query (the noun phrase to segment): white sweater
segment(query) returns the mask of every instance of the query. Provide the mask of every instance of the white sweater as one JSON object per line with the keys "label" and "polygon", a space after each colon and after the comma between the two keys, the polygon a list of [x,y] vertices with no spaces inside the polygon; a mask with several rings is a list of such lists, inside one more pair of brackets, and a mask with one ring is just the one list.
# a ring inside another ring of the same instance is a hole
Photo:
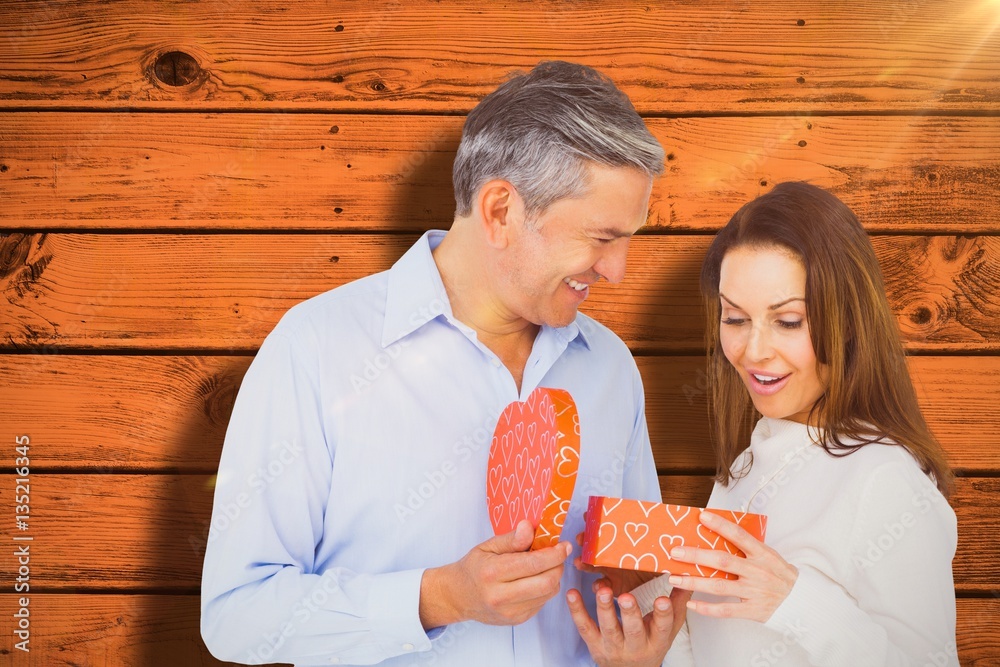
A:
{"label": "white sweater", "polygon": [[[666,657],[664,666],[747,667],[816,665],[833,667],[886,666],[959,666],[955,638],[955,604],[952,565],[957,539],[956,517],[948,503],[903,447],[878,444],[868,445],[845,457],[835,458],[810,441],[806,425],[765,418],[756,424],[749,449],[735,461],[732,470],[740,470],[751,451],[754,463],[748,475],[727,487],[716,484],[707,507],[764,513],[769,517],[765,541],[800,572],[791,592],[766,623],[737,619],[717,619],[688,611],[687,624]],[[650,609],[653,598],[670,590],[664,575],[635,590],[644,610]],[[696,594],[696,599],[722,600],[706,594]]]}

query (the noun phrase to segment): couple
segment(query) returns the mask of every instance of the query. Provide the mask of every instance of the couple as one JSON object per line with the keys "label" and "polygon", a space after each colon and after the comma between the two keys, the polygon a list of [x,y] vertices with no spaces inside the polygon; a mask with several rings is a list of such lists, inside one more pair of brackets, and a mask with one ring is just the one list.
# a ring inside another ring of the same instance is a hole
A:
{"label": "couple", "polygon": [[[660,500],[646,426],[642,383],[628,348],[609,330],[577,311],[597,280],[622,281],[630,237],[645,223],[652,181],[663,172],[664,153],[626,97],[604,76],[587,67],[550,61],[504,83],[469,113],[454,166],[456,215],[449,232],[427,232],[390,270],[332,290],[291,309],[264,342],[238,394],[220,465],[202,585],[202,635],[216,658],[246,663],[523,666],[600,665],[957,665],[951,564],[956,542],[955,516],[945,499],[951,480],[945,457],[921,416],[871,244],[852,212],[834,196],[804,183],[786,183],[742,207],[717,236],[702,267],[701,285],[708,313],[710,399],[718,473],[709,506],[769,515],[767,545],[727,521],[704,513],[702,521],[745,551],[746,559],[694,548],[673,556],[738,575],[737,581],[595,570],[581,564],[573,544],[589,494]],[[490,435],[501,410],[539,385],[567,389],[576,400],[581,420],[581,461],[572,506],[559,545],[531,552],[530,524],[494,538],[486,512],[485,479]],[[257,471],[292,450],[265,486],[247,484]]]}

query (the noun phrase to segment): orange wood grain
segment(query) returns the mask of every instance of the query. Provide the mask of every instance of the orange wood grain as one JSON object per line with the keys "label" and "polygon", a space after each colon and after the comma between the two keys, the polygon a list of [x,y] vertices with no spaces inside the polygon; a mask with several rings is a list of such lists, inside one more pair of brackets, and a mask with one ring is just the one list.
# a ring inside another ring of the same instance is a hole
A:
{"label": "orange wood grain", "polygon": [[[464,118],[322,114],[0,113],[4,141],[0,145],[0,228],[43,227],[47,229],[200,229],[417,231],[450,225],[455,210],[450,171]],[[784,180],[807,180],[828,189],[848,203],[870,231],[955,233],[1000,231],[1000,205],[993,193],[1000,166],[1000,125],[993,118],[900,116],[848,117],[783,116],[650,119],[646,122],[668,152],[667,175],[656,182],[650,204],[649,229],[715,231],[743,204]]]}
{"label": "orange wood grain", "polygon": [[[302,300],[359,277],[389,268],[415,238],[411,235],[320,235],[12,234],[0,240],[0,289],[6,298],[0,302],[0,346],[49,350],[60,347],[253,351],[286,310]],[[916,351],[954,351],[968,354],[1000,350],[1000,237],[876,236],[872,240],[886,275],[887,289],[908,347]],[[703,344],[703,320],[696,280],[710,236],[646,236],[635,237],[629,252],[629,273],[621,284],[596,286],[582,309],[610,326],[635,352],[700,352]]]}
{"label": "orange wood grain", "polygon": [[[31,515],[28,534],[33,537],[31,585],[38,592],[98,588],[108,591],[148,590],[190,592],[199,585],[204,548],[209,529],[214,477],[206,475],[88,475],[34,474],[30,483]],[[1000,590],[1000,564],[995,555],[995,545],[1000,538],[1000,509],[994,501],[1000,492],[1000,478],[959,478],[952,502],[959,520],[959,543],[954,565],[956,589],[964,593]],[[703,505],[711,488],[710,478],[699,476],[661,476],[663,497],[674,504]],[[14,475],[0,475],[0,510],[13,517]],[[12,591],[14,570],[0,570],[0,585]],[[11,540],[12,526],[0,531],[0,539]]]}
{"label": "orange wood grain", "polygon": [[[0,443],[26,433],[32,439],[32,466],[37,471],[77,470],[87,472],[166,472],[215,473],[232,404],[251,357],[243,356],[0,355]],[[1000,458],[997,454],[1000,425],[1000,357],[918,356],[909,359],[925,416],[959,471],[1000,474]],[[715,464],[708,440],[705,374],[701,356],[638,357],[637,361],[646,390],[648,424],[657,466],[665,474],[687,474],[711,471]]]}
{"label": "orange wood grain", "polygon": [[[0,6],[0,98],[5,106],[180,109],[321,108],[408,111],[466,111],[514,69],[528,68],[543,58],[573,59],[606,70],[646,113],[672,113],[859,110],[863,111],[996,110],[1000,97],[996,76],[1000,54],[993,29],[1000,18],[995,3],[952,0],[924,3],[873,3],[857,0],[818,4],[802,0],[783,3],[779,12],[771,5],[729,0],[694,3],[652,3],[542,0],[528,4],[486,4],[469,0],[443,5],[432,0],[328,3],[309,0],[278,8],[272,2],[98,2],[53,3],[35,0]],[[179,49],[199,62],[202,71],[188,85],[166,86],[150,74],[157,56]]]}
{"label": "orange wood grain", "polygon": [[[27,531],[15,531],[12,520],[2,529],[2,538],[12,545],[12,534],[31,536],[31,590],[35,592],[83,589],[103,589],[109,591],[126,591],[140,589],[191,593],[198,588],[205,545],[209,529],[214,488],[214,475],[61,475],[31,474],[30,479],[30,514]],[[0,506],[10,517],[14,516],[14,475],[0,476]],[[16,569],[7,568],[0,571],[0,579],[5,590],[13,590]]]}
{"label": "orange wood grain", "polygon": [[[0,649],[0,662],[13,667],[213,667],[236,664],[217,660],[212,657],[200,636],[200,601],[196,595],[90,594],[31,594],[29,606],[31,623],[30,652],[24,653],[11,647],[12,642],[5,642]],[[19,610],[17,594],[0,594],[0,632],[11,638],[14,625],[13,613]]]}
{"label": "orange wood grain", "polygon": [[[39,594],[31,596],[32,628],[31,653],[25,654],[2,647],[0,653],[13,667],[78,667],[82,665],[102,665],[120,667],[211,667],[234,664],[221,662],[211,657],[200,638],[199,623],[199,599],[192,595],[126,595]],[[957,649],[963,667],[993,667],[1000,650],[1000,598],[961,598],[957,599]],[[15,594],[0,594],[0,633],[11,637],[13,612],[17,610]]]}

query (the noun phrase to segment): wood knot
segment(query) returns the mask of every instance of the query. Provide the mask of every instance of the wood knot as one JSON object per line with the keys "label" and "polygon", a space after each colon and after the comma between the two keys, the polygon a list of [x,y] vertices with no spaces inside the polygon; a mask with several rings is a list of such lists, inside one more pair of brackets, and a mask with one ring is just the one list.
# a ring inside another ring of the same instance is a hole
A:
{"label": "wood knot", "polygon": [[12,234],[4,235],[0,241],[0,278],[4,278],[10,275],[26,264],[29,252],[31,240],[28,235],[20,234]]}
{"label": "wood knot", "polygon": [[387,88],[386,84],[382,80],[376,79],[370,85],[371,89],[376,92],[386,92]]}
{"label": "wood knot", "polygon": [[914,324],[923,325],[930,323],[932,316],[931,310],[925,306],[917,306],[910,314],[910,319]]}
{"label": "wood knot", "polygon": [[199,384],[197,391],[203,402],[203,412],[212,423],[223,425],[227,424],[231,415],[238,389],[238,383],[229,375],[216,374],[205,379]]}
{"label": "wood knot", "polygon": [[203,73],[202,69],[194,57],[181,51],[170,51],[159,56],[155,61],[152,68],[153,76],[160,82],[167,86],[174,87],[181,87],[189,85],[201,78]]}

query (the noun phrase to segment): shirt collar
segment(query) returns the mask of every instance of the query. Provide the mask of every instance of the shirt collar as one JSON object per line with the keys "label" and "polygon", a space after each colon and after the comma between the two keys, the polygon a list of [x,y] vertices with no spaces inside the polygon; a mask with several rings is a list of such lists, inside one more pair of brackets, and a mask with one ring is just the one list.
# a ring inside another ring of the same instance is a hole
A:
{"label": "shirt collar", "polygon": [[[381,342],[383,347],[389,346],[431,321],[443,315],[451,322],[455,322],[451,307],[440,273],[432,255],[432,250],[438,246],[446,234],[444,230],[429,230],[389,269],[385,316]],[[592,324],[578,313],[574,321],[565,327],[554,328],[543,325],[543,333],[548,330],[567,344],[577,339],[589,349],[588,331]]]}

